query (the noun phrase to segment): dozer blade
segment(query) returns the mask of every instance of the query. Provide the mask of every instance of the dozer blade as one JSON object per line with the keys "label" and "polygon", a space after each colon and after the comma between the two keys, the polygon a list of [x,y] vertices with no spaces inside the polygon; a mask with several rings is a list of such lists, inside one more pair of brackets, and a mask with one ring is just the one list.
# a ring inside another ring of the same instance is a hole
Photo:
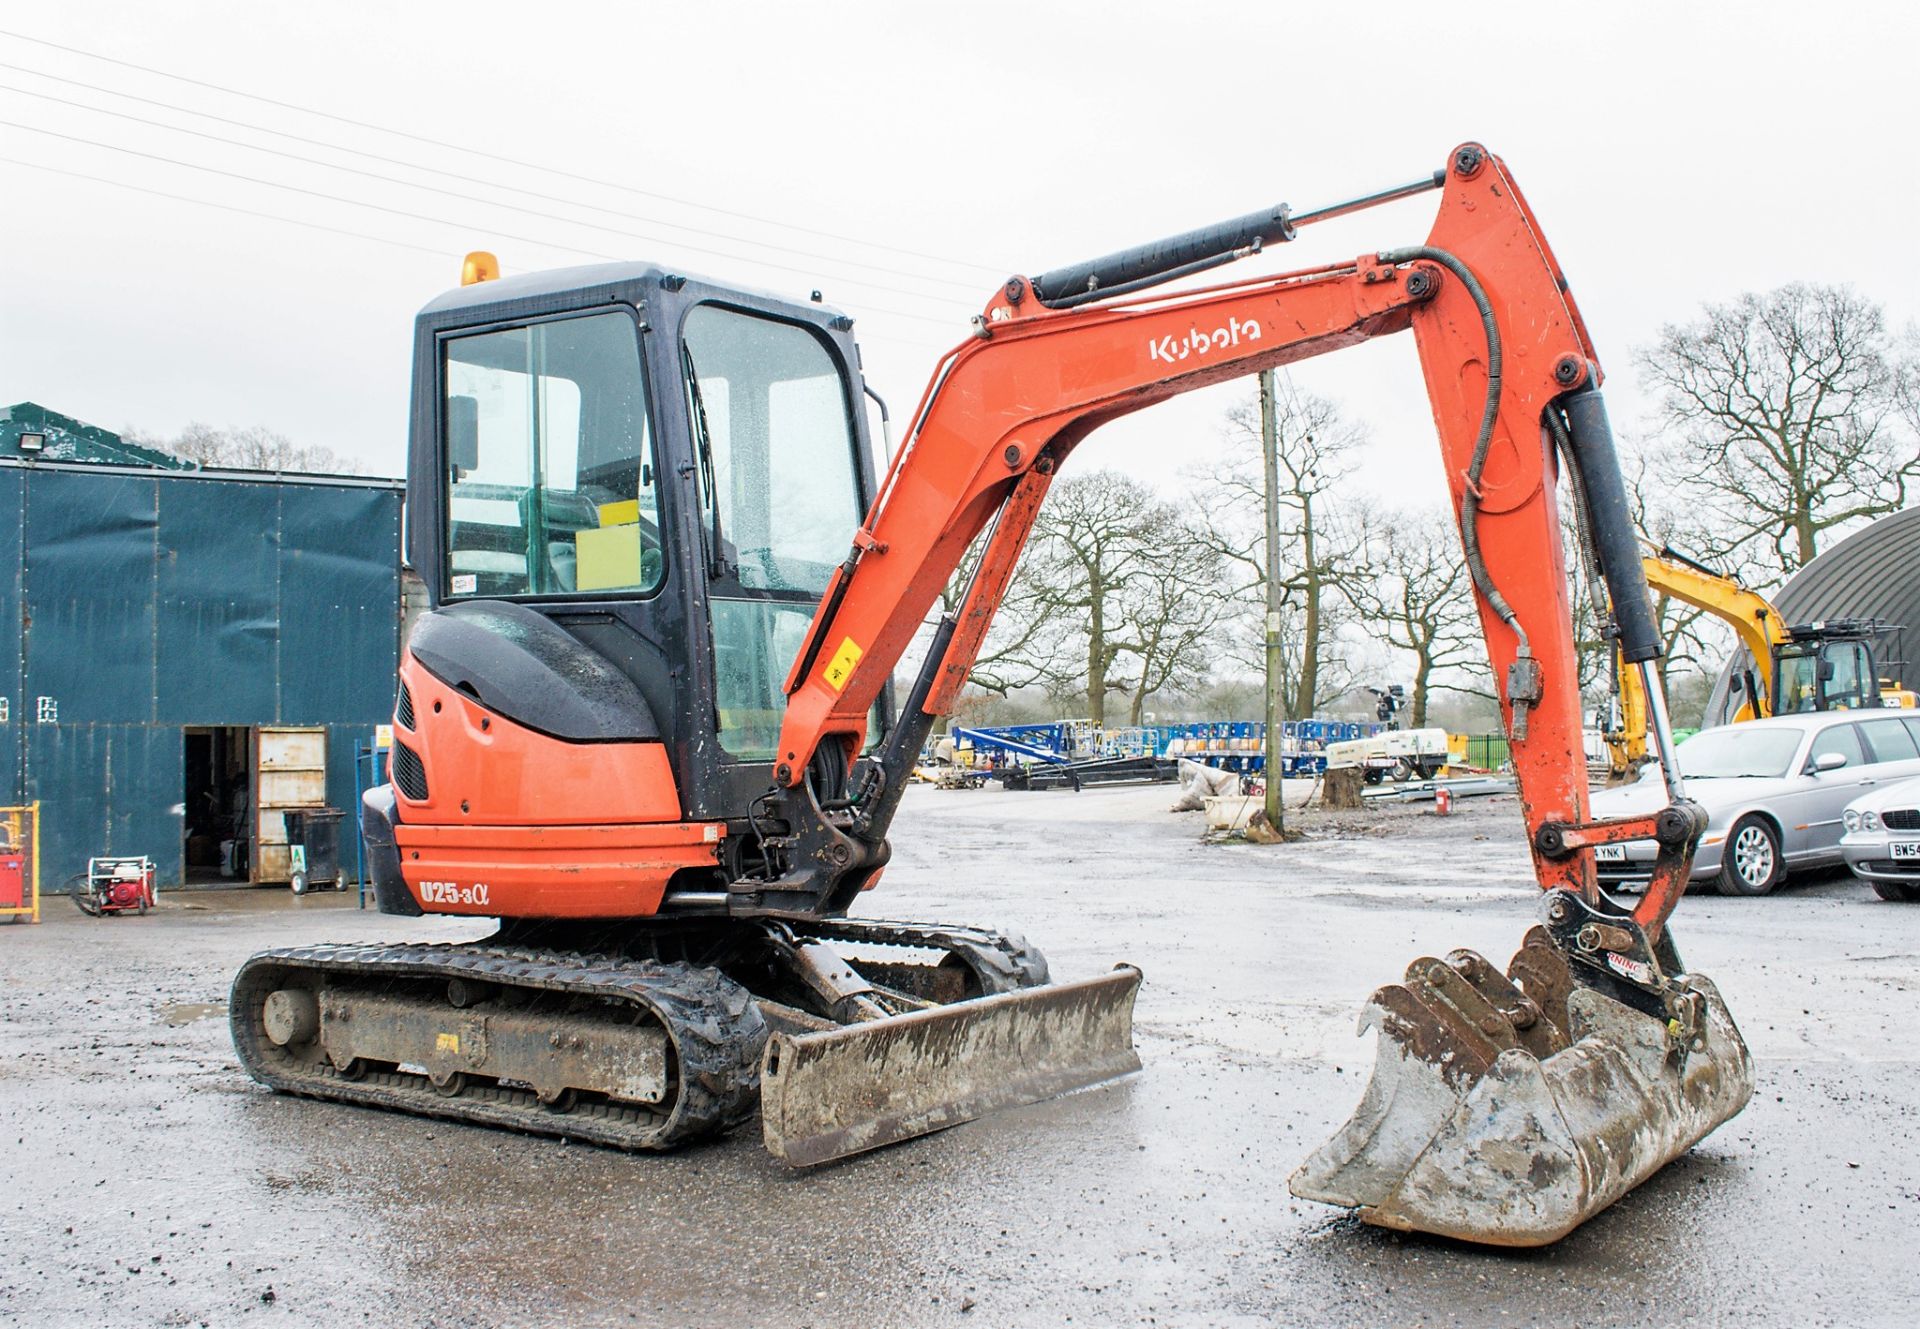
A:
{"label": "dozer blade", "polygon": [[1141,971],[1122,965],[1106,977],[998,994],[816,1033],[773,1035],[762,1062],[761,1105],[767,1150],[794,1167],[812,1166],[943,1129],[1004,1108],[1038,1101],[1130,1073],[1142,1065],[1132,1046],[1132,1014]]}
{"label": "dozer blade", "polygon": [[1748,1051],[1715,987],[1697,974],[1672,980],[1699,1000],[1698,1034],[1686,1048],[1675,1045],[1664,1022],[1573,981],[1566,960],[1536,928],[1505,978],[1471,951],[1413,963],[1404,984],[1378,989],[1360,1019],[1380,1036],[1373,1075],[1352,1120],[1293,1173],[1289,1189],[1302,1198],[1354,1209],[1370,1224],[1495,1245],[1540,1246],[1556,1241],[1619,1198],[1745,1107],[1754,1087]]}

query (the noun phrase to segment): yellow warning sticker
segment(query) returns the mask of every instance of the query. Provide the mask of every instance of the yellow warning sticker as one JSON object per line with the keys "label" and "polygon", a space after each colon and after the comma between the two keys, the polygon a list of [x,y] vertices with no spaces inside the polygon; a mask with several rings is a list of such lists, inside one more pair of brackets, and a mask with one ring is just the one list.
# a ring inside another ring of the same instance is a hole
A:
{"label": "yellow warning sticker", "polygon": [[437,1035],[436,1044],[436,1051],[456,1053],[460,1052],[460,1042],[458,1034],[442,1032]]}
{"label": "yellow warning sticker", "polygon": [[850,636],[843,640],[838,650],[824,671],[824,681],[837,692],[843,691],[855,667],[865,652]]}

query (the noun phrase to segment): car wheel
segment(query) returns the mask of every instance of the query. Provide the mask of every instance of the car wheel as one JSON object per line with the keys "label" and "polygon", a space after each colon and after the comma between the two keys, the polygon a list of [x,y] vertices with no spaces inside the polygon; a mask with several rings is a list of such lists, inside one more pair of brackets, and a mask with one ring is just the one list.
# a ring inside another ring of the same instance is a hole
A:
{"label": "car wheel", "polygon": [[1876,880],[1871,883],[1874,890],[1881,899],[1892,902],[1920,902],[1920,885],[1906,883]]}
{"label": "car wheel", "polygon": [[1784,876],[1779,837],[1768,822],[1759,816],[1750,815],[1740,819],[1731,829],[1723,847],[1721,868],[1717,880],[1719,894],[1733,896],[1762,896],[1770,893]]}

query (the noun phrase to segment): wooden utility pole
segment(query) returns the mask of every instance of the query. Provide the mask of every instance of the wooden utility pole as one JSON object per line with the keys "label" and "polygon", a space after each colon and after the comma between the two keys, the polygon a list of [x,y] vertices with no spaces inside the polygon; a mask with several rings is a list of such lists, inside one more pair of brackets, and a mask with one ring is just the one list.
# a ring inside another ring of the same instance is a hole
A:
{"label": "wooden utility pole", "polygon": [[1265,479],[1265,573],[1266,607],[1265,642],[1266,731],[1265,750],[1265,817],[1276,834],[1284,835],[1282,731],[1285,717],[1281,693],[1282,676],[1279,549],[1279,506],[1278,449],[1274,370],[1265,370],[1258,375],[1261,430]]}

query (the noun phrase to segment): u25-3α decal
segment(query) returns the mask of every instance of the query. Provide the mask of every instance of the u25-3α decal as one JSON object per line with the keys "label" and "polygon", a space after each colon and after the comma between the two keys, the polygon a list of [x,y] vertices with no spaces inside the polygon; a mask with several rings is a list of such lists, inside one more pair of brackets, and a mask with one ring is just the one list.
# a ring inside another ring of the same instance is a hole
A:
{"label": "u25-3\u03b1 decal", "polygon": [[486,906],[489,902],[489,886],[483,882],[464,887],[449,881],[423,881],[420,885],[420,897],[423,904],[441,904],[471,906]]}

